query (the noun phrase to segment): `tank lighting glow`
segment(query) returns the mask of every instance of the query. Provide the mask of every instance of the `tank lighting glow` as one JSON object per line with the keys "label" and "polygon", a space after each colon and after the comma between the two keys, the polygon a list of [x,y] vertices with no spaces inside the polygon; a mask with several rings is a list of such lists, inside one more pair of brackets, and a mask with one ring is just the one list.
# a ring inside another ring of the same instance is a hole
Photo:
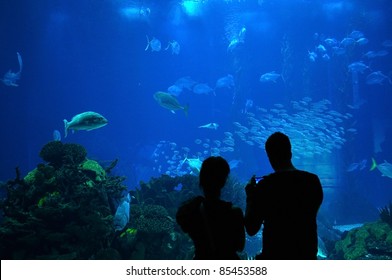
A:
{"label": "tank lighting glow", "polygon": [[197,16],[201,15],[202,11],[202,5],[203,5],[202,1],[192,0],[185,0],[182,2],[182,6],[185,13],[189,16]]}

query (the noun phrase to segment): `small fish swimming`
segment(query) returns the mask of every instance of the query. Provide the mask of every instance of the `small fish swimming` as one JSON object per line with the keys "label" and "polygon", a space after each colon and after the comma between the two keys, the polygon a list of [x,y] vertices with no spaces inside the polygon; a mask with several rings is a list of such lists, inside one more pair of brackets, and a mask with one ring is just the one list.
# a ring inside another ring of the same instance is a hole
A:
{"label": "small fish swimming", "polygon": [[216,85],[215,88],[230,88],[234,87],[234,79],[232,75],[230,74],[227,75],[227,76],[220,78],[216,81]]}
{"label": "small fish swimming", "polygon": [[215,123],[210,123],[203,125],[199,126],[199,128],[215,129],[216,130],[219,126],[219,124]]}
{"label": "small fish swimming", "polygon": [[356,39],[360,39],[358,38],[364,37],[364,35],[361,31],[355,30],[353,30],[348,36],[351,38]]}
{"label": "small fish swimming", "polygon": [[245,27],[244,27],[239,31],[238,36],[235,36],[231,39],[229,44],[227,48],[227,52],[231,52],[235,50],[238,46],[244,44],[246,34],[246,30],[247,31]]}
{"label": "small fish swimming", "polygon": [[196,83],[191,77],[187,76],[180,78],[174,84],[182,89],[186,88],[184,89],[192,90],[193,87]]}
{"label": "small fish swimming", "polygon": [[282,76],[274,71],[271,72],[266,73],[262,75],[261,74],[260,81],[261,82],[272,82],[276,83],[276,80],[280,77]]}
{"label": "small fish swimming", "polygon": [[311,62],[315,62],[316,59],[318,55],[316,55],[318,54],[312,51],[308,51],[308,55],[309,59]]}
{"label": "small fish swimming", "polygon": [[362,73],[367,69],[369,69],[369,67],[361,61],[357,61],[359,62],[354,62],[349,65],[348,66],[349,71],[352,72],[358,72]]}
{"label": "small fish swimming", "polygon": [[72,131],[80,130],[84,130],[88,131],[96,129],[104,126],[108,124],[108,123],[107,119],[100,114],[95,112],[89,111],[87,111],[74,116],[70,122],[69,122],[65,119],[64,118],[64,123],[65,131],[64,138],[66,138],[68,133],[68,130],[74,130]]}
{"label": "small fish swimming", "polygon": [[370,41],[366,38],[362,37],[363,38],[360,38],[355,42],[359,45],[364,45],[368,43]]}
{"label": "small fish swimming", "polygon": [[368,85],[372,85],[377,84],[381,85],[386,78],[388,80],[391,85],[392,83],[391,78],[385,75],[380,71],[376,71],[374,72],[373,72],[366,77],[366,82]]}
{"label": "small fish swimming", "polygon": [[321,44],[319,44],[316,48],[317,52],[320,52],[318,53],[323,54],[327,52],[326,48]]}
{"label": "small fish swimming", "polygon": [[2,81],[5,85],[17,87],[16,81],[20,79],[21,74],[23,66],[22,58],[19,52],[17,52],[17,56],[19,64],[19,71],[17,72],[13,72],[10,70],[6,73],[5,73],[3,78]]}
{"label": "small fish swimming", "polygon": [[372,167],[371,165],[370,171],[372,171],[377,168],[382,174],[382,176],[386,176],[387,177],[392,178],[392,164],[384,160],[384,163],[378,164],[376,162],[374,158],[372,158]]}
{"label": "small fish swimming", "polygon": [[168,45],[165,50],[168,50],[170,48],[172,52],[172,54],[178,55],[180,51],[180,46],[178,42],[174,40],[168,43]]}
{"label": "small fish swimming", "polygon": [[186,116],[187,116],[188,112],[188,105],[184,106],[181,105],[176,98],[176,97],[168,93],[160,91],[157,91],[153,96],[160,106],[169,110],[173,113],[175,113],[175,110],[183,110]]}
{"label": "small fish swimming", "polygon": [[355,39],[351,37],[347,37],[343,39],[342,40],[340,43],[341,46],[346,47],[353,45],[356,43]]}
{"label": "small fish swimming", "polygon": [[193,92],[197,94],[208,94],[212,92],[214,92],[214,91],[211,87],[204,83],[198,83],[200,84],[196,84],[193,88]]}
{"label": "small fish swimming", "polygon": [[61,141],[61,134],[58,130],[54,130],[53,133],[53,141]]}
{"label": "small fish swimming", "polygon": [[119,231],[123,230],[129,221],[130,217],[130,209],[131,197],[129,193],[127,195],[119,205],[116,210],[116,212],[113,218],[113,223],[115,230],[115,231]]}
{"label": "small fish swimming", "polygon": [[172,94],[170,95],[179,96],[182,92],[183,88],[174,84],[175,85],[172,85],[167,89],[168,93]]}
{"label": "small fish swimming", "polygon": [[154,38],[150,41],[147,35],[146,34],[147,41],[147,45],[145,49],[146,52],[150,46],[151,47],[151,51],[154,51],[159,52],[161,49],[161,44],[160,40],[156,39],[158,38],[152,37]]}
{"label": "small fish swimming", "polygon": [[367,161],[368,160],[364,159],[359,162],[355,162],[350,164],[346,170],[348,172],[352,172],[356,170],[360,170],[360,171],[364,169],[366,167]]}
{"label": "small fish swimming", "polygon": [[337,45],[338,43],[336,39],[334,38],[326,38],[324,41],[324,43],[328,46],[332,47]]}

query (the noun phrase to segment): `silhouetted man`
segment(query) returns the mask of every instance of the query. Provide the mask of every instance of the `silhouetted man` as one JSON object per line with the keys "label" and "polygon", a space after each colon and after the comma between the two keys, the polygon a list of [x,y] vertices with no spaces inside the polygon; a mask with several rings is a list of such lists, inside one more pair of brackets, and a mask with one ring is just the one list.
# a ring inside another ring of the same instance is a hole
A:
{"label": "silhouetted man", "polygon": [[247,203],[245,217],[245,225],[248,235],[255,235],[260,229],[263,223],[263,246],[262,253],[255,258],[260,259],[317,259],[318,244],[317,227],[316,219],[318,211],[323,199],[323,193],[320,181],[317,175],[296,169],[291,162],[292,155],[290,139],[282,132],[275,132],[267,139],[265,147],[270,163],[275,172],[263,177],[257,184],[254,176],[246,187]]}

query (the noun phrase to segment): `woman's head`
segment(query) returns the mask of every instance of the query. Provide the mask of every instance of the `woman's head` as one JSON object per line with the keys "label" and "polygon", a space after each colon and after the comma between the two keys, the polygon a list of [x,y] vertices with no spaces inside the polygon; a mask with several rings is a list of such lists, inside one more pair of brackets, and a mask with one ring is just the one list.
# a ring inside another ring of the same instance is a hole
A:
{"label": "woman's head", "polygon": [[219,198],[221,189],[223,188],[230,172],[230,167],[226,160],[219,156],[211,156],[203,161],[200,171],[199,178],[199,183],[204,193],[207,198]]}

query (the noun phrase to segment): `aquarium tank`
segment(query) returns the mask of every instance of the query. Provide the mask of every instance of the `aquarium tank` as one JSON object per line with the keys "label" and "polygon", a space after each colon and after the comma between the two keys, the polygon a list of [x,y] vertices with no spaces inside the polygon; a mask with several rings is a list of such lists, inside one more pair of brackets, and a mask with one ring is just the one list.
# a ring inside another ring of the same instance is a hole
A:
{"label": "aquarium tank", "polygon": [[[392,259],[392,6],[389,0],[165,0],[103,0],[2,0],[0,4],[0,111],[2,130],[0,153],[0,259],[193,259],[193,242],[180,229],[175,219],[177,209],[185,200],[200,194],[198,175],[202,161],[208,157],[220,155],[228,161],[231,168],[230,176],[221,197],[245,210],[245,186],[253,175],[260,176],[273,172],[264,149],[266,138],[276,130],[287,134],[292,141],[293,163],[297,168],[317,174],[322,182],[324,199],[318,215],[319,259]],[[252,237],[248,236],[241,259],[252,259],[261,249],[261,232]]]}

